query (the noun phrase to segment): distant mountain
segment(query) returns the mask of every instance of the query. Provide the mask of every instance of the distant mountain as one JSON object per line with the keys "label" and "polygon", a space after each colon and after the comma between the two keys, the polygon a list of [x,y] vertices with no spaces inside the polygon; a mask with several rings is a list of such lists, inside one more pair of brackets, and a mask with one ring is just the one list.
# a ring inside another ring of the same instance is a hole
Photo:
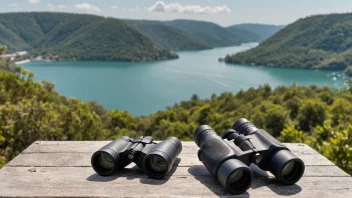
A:
{"label": "distant mountain", "polygon": [[229,30],[228,31],[236,35],[243,40],[241,41],[244,42],[258,42],[262,41],[262,38],[258,35],[252,32],[245,29],[240,28],[233,26],[231,26],[225,29]]}
{"label": "distant mountain", "polygon": [[218,47],[238,45],[244,42],[238,35],[234,34],[226,29],[214,23],[201,21],[187,20],[174,20],[172,21],[165,21],[164,24],[177,28],[190,34],[199,39],[208,45],[214,47]]}
{"label": "distant mountain", "polygon": [[342,14],[319,15],[313,16],[298,20],[294,23],[289,25],[262,43],[257,47],[248,51],[234,55],[225,57],[225,62],[235,63],[261,65],[273,67],[303,68],[308,69],[327,69],[342,70],[352,65],[352,13]]}
{"label": "distant mountain", "polygon": [[27,50],[38,55],[48,55],[59,56],[59,59],[92,60],[136,61],[158,60],[174,58],[178,56],[163,48],[158,46],[150,39],[121,20],[90,15],[61,13],[7,13],[5,14],[0,14],[0,43],[8,46],[9,52]]}
{"label": "distant mountain", "polygon": [[270,37],[285,27],[284,25],[274,25],[256,24],[237,24],[239,25],[234,25],[227,28],[227,29],[231,30],[232,29],[243,29],[248,31],[252,34],[257,35],[259,38],[258,42],[259,41],[263,41]]}
{"label": "distant mountain", "polygon": [[138,30],[146,35],[161,47],[166,48],[172,50],[193,50],[208,49],[213,48],[201,40],[195,37],[191,34],[174,27],[166,25],[159,21],[135,20],[122,20],[125,22],[134,27]]}

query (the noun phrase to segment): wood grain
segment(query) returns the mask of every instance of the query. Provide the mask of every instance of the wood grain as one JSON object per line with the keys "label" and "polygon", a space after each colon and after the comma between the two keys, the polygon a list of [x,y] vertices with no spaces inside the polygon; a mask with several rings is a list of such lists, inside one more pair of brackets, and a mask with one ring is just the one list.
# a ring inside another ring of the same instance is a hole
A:
{"label": "wood grain", "polygon": [[[22,155],[18,156],[8,163],[9,166],[41,166],[48,167],[46,166],[57,167],[61,166],[66,167],[73,167],[78,166],[83,167],[87,167],[91,166],[90,160],[93,153],[94,152],[90,153],[23,153]],[[326,158],[319,154],[307,154],[298,152],[294,153],[303,160],[306,165],[335,165],[330,161],[326,159]],[[183,152],[178,156],[181,160],[178,166],[183,166],[202,165],[202,162],[199,161],[196,153],[191,154],[183,153]]]}
{"label": "wood grain", "polygon": [[[10,162],[0,171],[0,197],[146,197],[226,197],[231,196],[210,174],[198,159],[196,153],[199,148],[192,142],[183,142],[183,151],[179,156],[179,160],[165,179],[157,180],[149,178],[142,170],[131,164],[121,171],[109,177],[103,177],[96,174],[90,165],[90,158],[92,153],[109,142],[104,141],[58,142],[39,141],[32,144],[25,151]],[[352,197],[352,178],[347,174],[307,145],[301,144],[285,144],[306,163],[306,169],[304,175],[297,184],[289,186],[283,186],[269,173],[262,171],[257,166],[250,166],[256,177],[249,190],[245,193],[235,197],[285,197],[289,196],[300,197]]]}
{"label": "wood grain", "polygon": [[[21,153],[91,153],[99,149],[111,141],[36,141]],[[284,143],[292,152],[296,153],[315,154],[320,154],[310,147],[304,144]],[[198,149],[197,145],[193,142],[189,141],[187,142],[182,142],[183,149],[182,152],[183,154],[188,153],[193,154],[197,153]]]}

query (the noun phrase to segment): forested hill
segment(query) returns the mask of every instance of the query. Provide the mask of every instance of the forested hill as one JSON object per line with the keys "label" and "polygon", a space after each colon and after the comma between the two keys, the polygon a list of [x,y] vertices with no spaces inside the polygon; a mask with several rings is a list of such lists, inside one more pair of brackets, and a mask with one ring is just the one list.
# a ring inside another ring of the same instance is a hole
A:
{"label": "forested hill", "polygon": [[234,55],[226,57],[225,62],[245,64],[262,65],[272,67],[285,67],[294,68],[317,69],[324,69],[343,70],[352,64],[352,14],[341,14],[319,15],[309,17],[301,19],[289,25],[262,43],[257,47],[248,51]]}
{"label": "forested hill", "polygon": [[243,42],[258,42],[262,41],[261,37],[258,35],[252,32],[245,29],[238,28],[234,26],[229,26],[231,27],[227,27],[226,30],[234,34],[235,34],[241,38]]}
{"label": "forested hill", "polygon": [[193,35],[195,37],[201,40],[207,44],[213,47],[220,47],[227,46],[238,45],[244,42],[244,40],[237,35],[214,23],[202,21],[186,20],[174,20],[172,21],[166,21],[164,22],[166,25],[174,27]]}
{"label": "forested hill", "polygon": [[256,35],[258,40],[256,41],[263,41],[270,37],[285,27],[284,25],[275,25],[257,24],[250,23],[246,24],[241,24],[233,25],[227,28],[229,30],[247,30],[250,36]]}
{"label": "forested hill", "polygon": [[7,45],[10,52],[25,50],[33,52],[38,55],[53,55],[60,59],[91,60],[139,61],[156,60],[168,59],[177,57],[177,55],[159,46],[147,37],[121,20],[90,15],[61,13],[7,13],[5,14],[0,14],[0,44]]}
{"label": "forested hill", "polygon": [[138,30],[146,35],[161,47],[166,48],[172,50],[194,50],[209,49],[213,47],[196,37],[191,34],[174,27],[166,25],[159,21],[135,20],[122,20],[125,22],[134,27]]}
{"label": "forested hill", "polygon": [[271,26],[264,31],[260,32],[255,29],[264,26],[259,24],[250,29],[243,28],[236,25],[226,28],[220,26],[214,23],[202,21],[184,20],[162,21],[134,20],[122,20],[91,15],[62,13],[45,13],[36,12],[32,13],[8,13],[0,14],[0,44],[8,45],[8,52],[12,52],[25,50],[31,52],[33,56],[43,55],[52,59],[96,60],[137,61],[156,60],[176,58],[176,54],[168,50],[197,50],[228,46],[238,45],[248,42],[258,42],[262,41],[263,36],[271,35],[274,31],[268,33],[268,29],[272,28]]}

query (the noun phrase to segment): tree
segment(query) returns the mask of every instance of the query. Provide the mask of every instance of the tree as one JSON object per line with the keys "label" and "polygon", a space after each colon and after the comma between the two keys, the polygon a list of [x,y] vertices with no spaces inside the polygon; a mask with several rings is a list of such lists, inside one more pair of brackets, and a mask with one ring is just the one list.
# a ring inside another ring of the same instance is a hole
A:
{"label": "tree", "polygon": [[298,120],[300,129],[304,131],[310,131],[311,127],[314,127],[318,125],[322,125],[324,121],[326,118],[326,105],[322,104],[321,102],[309,100],[304,100],[301,107],[299,110],[297,120]]}
{"label": "tree", "polygon": [[308,135],[306,134],[302,131],[297,130],[294,125],[289,125],[285,127],[280,134],[280,135],[278,138],[279,141],[284,142],[301,143],[308,143]]}
{"label": "tree", "polygon": [[162,140],[170,136],[174,136],[184,140],[192,140],[195,129],[202,124],[210,125],[220,136],[225,130],[230,128],[237,119],[243,117],[247,118],[259,128],[263,128],[283,142],[300,142],[308,144],[351,174],[351,148],[352,118],[350,114],[352,110],[352,89],[335,89],[313,86],[308,87],[293,85],[289,87],[278,87],[272,90],[267,86],[263,86],[257,89],[253,88],[246,91],[242,91],[235,95],[231,93],[224,93],[211,99],[201,99],[196,96],[189,100],[181,102],[164,110],[145,116],[132,116],[128,111],[108,110],[95,102],[86,103],[74,98],[68,98],[61,96],[56,92],[52,83],[48,81],[37,82],[33,79],[34,73],[21,69],[19,74],[6,71],[0,71],[0,167],[18,154],[35,140],[111,140],[125,135],[133,137],[150,135],[157,140]]}
{"label": "tree", "polygon": [[[4,54],[7,49],[7,47],[3,45],[0,45],[0,55]],[[0,56],[0,58],[1,58],[1,57]]]}
{"label": "tree", "polygon": [[13,62],[9,60],[11,59],[4,59],[1,57],[2,53],[3,55],[7,49],[7,47],[3,45],[0,45],[0,71],[1,70],[9,71],[15,73],[20,73],[21,68],[20,68],[13,63]]}

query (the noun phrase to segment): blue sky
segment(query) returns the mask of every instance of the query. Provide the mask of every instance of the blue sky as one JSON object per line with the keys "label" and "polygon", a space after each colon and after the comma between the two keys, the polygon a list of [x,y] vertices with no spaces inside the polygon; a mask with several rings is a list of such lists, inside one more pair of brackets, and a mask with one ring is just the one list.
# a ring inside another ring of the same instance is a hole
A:
{"label": "blue sky", "polygon": [[80,13],[88,13],[119,18],[140,19],[161,20],[184,19],[189,19],[211,21],[224,26],[241,23],[289,24],[300,18],[316,14],[337,13],[341,13],[352,12],[352,0],[166,0],[162,1],[150,0],[0,0],[0,12],[16,12],[39,11],[67,12]]}

